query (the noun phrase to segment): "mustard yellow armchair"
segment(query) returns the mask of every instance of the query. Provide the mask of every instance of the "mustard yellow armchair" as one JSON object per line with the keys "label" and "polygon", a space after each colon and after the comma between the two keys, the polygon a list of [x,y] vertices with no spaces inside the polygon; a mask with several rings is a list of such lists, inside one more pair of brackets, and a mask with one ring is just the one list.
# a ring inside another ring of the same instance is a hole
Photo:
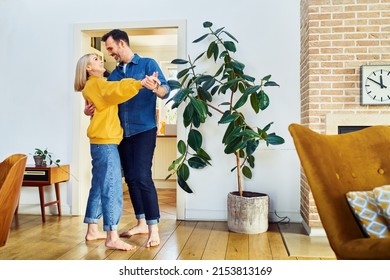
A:
{"label": "mustard yellow armchair", "polygon": [[18,205],[26,163],[27,159],[27,155],[21,154],[15,154],[8,157],[0,163],[0,247],[4,246],[6,243],[10,232],[10,228],[12,223],[15,211]]}
{"label": "mustard yellow armchair", "polygon": [[358,222],[350,208],[345,195],[350,191],[367,191],[379,186],[390,184],[390,127],[384,126],[374,126],[357,131],[338,135],[326,135],[317,133],[308,128],[298,124],[291,124],[289,128],[302,166],[316,204],[321,221],[332,249],[338,259],[358,259],[362,260],[375,259],[390,259],[390,238],[370,238],[365,236]]}

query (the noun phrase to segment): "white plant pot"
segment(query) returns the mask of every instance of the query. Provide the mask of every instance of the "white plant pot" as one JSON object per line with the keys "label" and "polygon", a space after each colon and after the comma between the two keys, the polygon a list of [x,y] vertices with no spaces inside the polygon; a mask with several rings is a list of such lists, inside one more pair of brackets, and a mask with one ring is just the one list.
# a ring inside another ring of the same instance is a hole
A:
{"label": "white plant pot", "polygon": [[268,219],[269,199],[268,195],[262,193],[250,192],[244,192],[244,195],[242,197],[238,195],[238,192],[230,192],[227,199],[228,215],[228,226],[229,230],[237,233],[254,234],[265,232],[268,230]]}

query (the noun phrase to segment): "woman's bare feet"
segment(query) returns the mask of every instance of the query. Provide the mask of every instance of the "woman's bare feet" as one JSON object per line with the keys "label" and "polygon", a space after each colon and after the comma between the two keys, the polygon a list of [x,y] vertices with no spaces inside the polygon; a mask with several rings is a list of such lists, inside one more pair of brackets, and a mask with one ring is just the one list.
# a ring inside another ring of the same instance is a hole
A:
{"label": "woman's bare feet", "polygon": [[145,220],[143,219],[139,220],[138,219],[138,223],[136,226],[125,232],[122,232],[120,235],[120,237],[131,237],[132,235],[143,234],[148,234],[149,232],[148,227]]}
{"label": "woman's bare feet", "polygon": [[146,247],[152,247],[159,246],[160,244],[160,239],[159,235],[158,226],[157,224],[153,225],[149,225],[148,227],[149,231],[148,241],[147,239]]}
{"label": "woman's bare feet", "polygon": [[97,224],[88,224],[88,227],[87,232],[85,238],[86,241],[89,241],[101,239],[106,239],[107,235],[105,232],[103,232],[99,231],[98,226]]}

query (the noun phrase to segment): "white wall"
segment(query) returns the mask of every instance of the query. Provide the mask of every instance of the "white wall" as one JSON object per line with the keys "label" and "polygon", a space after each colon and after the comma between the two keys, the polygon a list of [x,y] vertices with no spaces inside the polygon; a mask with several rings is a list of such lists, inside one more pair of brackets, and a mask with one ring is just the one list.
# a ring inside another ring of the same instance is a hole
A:
{"label": "white wall", "polygon": [[[74,54],[74,25],[82,23],[92,23],[167,20],[187,20],[187,45],[189,54],[197,53],[196,46],[190,43],[204,33],[202,22],[208,20],[219,26],[223,26],[239,40],[238,53],[250,72],[262,76],[270,73],[281,86],[270,91],[271,104],[268,110],[250,119],[262,125],[274,120],[274,130],[287,139],[284,145],[270,147],[258,152],[255,177],[246,183],[246,190],[266,192],[270,195],[272,213],[275,209],[279,215],[286,215],[295,220],[299,220],[299,162],[286,126],[293,122],[299,122],[300,107],[299,92],[299,1],[283,0],[272,1],[262,0],[244,0],[233,7],[224,0],[199,0],[191,4],[176,0],[125,1],[79,0],[0,0],[0,32],[1,36],[0,53],[1,64],[0,71],[0,129],[1,133],[0,160],[15,152],[32,153],[35,147],[48,147],[65,163],[73,162],[78,147],[72,147],[73,96]],[[205,142],[213,159],[213,167],[199,172],[192,172],[190,183],[195,193],[182,195],[185,200],[185,219],[224,219],[226,215],[226,196],[228,191],[235,190],[235,176],[229,172],[233,164],[233,159],[225,156],[215,131],[223,132],[221,128],[207,128]],[[72,205],[72,187],[79,174],[62,188],[64,214]],[[25,188],[22,193],[21,206],[39,203],[35,189]],[[85,185],[77,187],[89,188]]]}

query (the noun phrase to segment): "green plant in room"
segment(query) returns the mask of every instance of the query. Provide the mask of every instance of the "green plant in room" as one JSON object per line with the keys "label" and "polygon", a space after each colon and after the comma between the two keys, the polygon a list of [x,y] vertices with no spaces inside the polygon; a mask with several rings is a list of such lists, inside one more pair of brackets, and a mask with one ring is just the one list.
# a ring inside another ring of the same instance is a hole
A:
{"label": "green plant in room", "polygon": [[[169,167],[170,174],[167,178],[176,173],[179,186],[186,192],[191,193],[192,191],[187,182],[190,175],[190,168],[201,169],[211,164],[212,159],[202,146],[204,138],[198,128],[216,119],[211,117],[213,112],[219,114],[218,124],[227,126],[225,132],[221,139],[226,154],[233,155],[236,160],[236,165],[230,170],[236,172],[239,196],[243,196],[242,175],[249,179],[252,179],[252,170],[255,165],[255,158],[254,154],[262,140],[268,145],[278,145],[284,143],[284,139],[276,134],[269,131],[273,122],[267,124],[262,127],[257,127],[247,122],[245,115],[246,106],[248,103],[255,113],[265,110],[271,102],[265,88],[279,86],[276,82],[272,81],[270,74],[264,77],[257,83],[252,75],[245,72],[245,64],[241,62],[235,57],[237,39],[223,28],[213,29],[213,24],[207,21],[203,23],[203,27],[209,29],[207,33],[192,42],[195,43],[209,41],[204,50],[193,60],[189,55],[188,59],[175,59],[170,63],[180,65],[186,65],[177,74],[177,80],[169,80],[168,82],[172,90],[177,90],[176,94],[166,102],[173,102],[172,108],[184,107],[183,114],[183,124],[187,129],[188,133],[185,140],[178,141],[177,149],[180,155]],[[216,69],[214,73],[198,72],[200,64],[205,70],[210,63],[214,63],[211,68]],[[213,102],[213,98],[217,95],[222,95],[226,96],[225,100],[216,106]]]}
{"label": "green plant in room", "polygon": [[53,153],[48,151],[48,150],[46,147],[45,149],[35,148],[35,151],[33,155],[35,161],[37,166],[43,165],[41,166],[46,166],[46,163],[48,160],[49,164],[50,165],[54,164],[58,166],[59,166],[60,160],[61,159],[53,159]]}

